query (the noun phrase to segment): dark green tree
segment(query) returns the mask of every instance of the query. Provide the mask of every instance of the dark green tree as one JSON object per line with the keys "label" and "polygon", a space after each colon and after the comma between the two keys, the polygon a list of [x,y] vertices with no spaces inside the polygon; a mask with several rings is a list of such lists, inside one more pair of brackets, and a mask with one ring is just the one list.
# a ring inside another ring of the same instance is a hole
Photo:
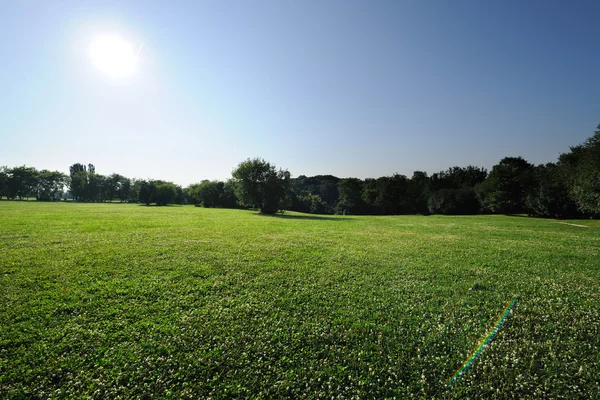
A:
{"label": "dark green tree", "polygon": [[132,186],[132,182],[129,178],[119,175],[117,183],[116,190],[116,197],[122,202],[128,201],[131,195]]}
{"label": "dark green tree", "polygon": [[378,180],[368,178],[363,181],[362,200],[365,205],[365,213],[370,214],[379,214],[383,213],[382,207],[379,206],[378,201]]}
{"label": "dark green tree", "polygon": [[337,206],[337,212],[343,214],[363,214],[366,208],[366,205],[362,197],[363,187],[363,182],[357,178],[347,178],[339,180],[338,187],[339,198]]}
{"label": "dark green tree", "polygon": [[0,166],[0,200],[3,196],[8,198],[8,167],[4,166]]}
{"label": "dark green tree", "polygon": [[327,204],[323,202],[321,198],[317,195],[311,193],[305,192],[305,193],[298,195],[294,193],[291,197],[292,201],[292,209],[299,212],[310,213],[323,214],[328,212]]}
{"label": "dark green tree", "polygon": [[410,199],[408,194],[409,180],[405,175],[395,174],[390,177],[386,177],[378,179],[378,193],[377,204],[381,207],[385,214],[390,214],[394,215],[399,214],[406,214],[412,212],[412,208],[410,203]]}
{"label": "dark green tree", "polygon": [[223,182],[223,189],[220,201],[222,208],[239,208],[239,201],[235,193],[235,185],[232,180],[228,180],[225,182]]}
{"label": "dark green tree", "polygon": [[106,195],[105,190],[106,189],[105,184],[106,179],[105,176],[90,171],[96,171],[90,163],[92,169],[88,169],[88,179],[85,192],[86,196],[86,201],[96,202],[100,202],[105,200]]}
{"label": "dark green tree", "polygon": [[144,181],[139,179],[135,178],[131,180],[131,186],[129,191],[129,195],[127,199],[128,202],[131,203],[144,202],[140,200],[141,196],[140,195],[140,190]]}
{"label": "dark green tree", "polygon": [[114,173],[108,176],[107,176],[104,183],[105,187],[104,189],[106,200],[111,201],[118,198],[117,194],[120,182],[121,175]]}
{"label": "dark green tree", "polygon": [[556,164],[550,163],[535,167],[534,174],[533,184],[528,188],[525,200],[526,207],[531,215],[542,217],[561,218],[574,218],[582,216],[575,202],[571,197],[565,173],[565,168]]}
{"label": "dark green tree", "polygon": [[201,201],[199,197],[198,188],[200,185],[200,183],[195,183],[190,185],[184,189],[184,193],[187,205],[188,204],[201,205]]}
{"label": "dark green tree", "polygon": [[430,190],[427,205],[430,213],[443,214],[475,214],[481,212],[481,204],[476,195],[474,188],[486,179],[487,175],[486,169],[472,166],[465,167],[452,167],[445,171],[434,173],[429,180]]}
{"label": "dark green tree", "polygon": [[200,204],[206,207],[218,207],[222,206],[221,197],[222,197],[224,184],[217,181],[204,180],[198,184],[190,185],[188,192],[188,196],[194,200],[194,204]]}
{"label": "dark green tree", "polygon": [[176,185],[176,196],[174,202],[176,204],[185,204],[185,195],[184,190],[180,185]]}
{"label": "dark green tree", "polygon": [[234,184],[236,195],[241,205],[247,207],[258,207],[263,214],[273,214],[281,209],[290,185],[290,175],[288,171],[281,169],[277,170],[275,165],[273,165],[261,158],[254,158],[241,162],[232,173],[232,180]]}
{"label": "dark green tree", "polygon": [[596,129],[593,136],[589,138],[582,144],[572,147],[570,153],[562,154],[559,158],[559,166],[567,171],[568,176],[567,181],[570,196],[575,202],[581,212],[591,216],[600,216],[600,123]]}
{"label": "dark green tree", "polygon": [[[340,179],[331,175],[320,175],[309,177],[302,175],[297,178],[292,179],[293,192],[295,192],[297,196],[307,194],[318,195],[324,208],[324,213],[328,213],[331,214],[335,212],[335,207],[338,202],[339,193],[338,192],[338,183]],[[293,207],[299,207],[304,209],[304,206],[299,203],[297,197],[295,201],[292,195],[293,204],[297,204]],[[298,209],[297,211],[302,211]]]}
{"label": "dark green tree", "polygon": [[476,187],[476,193],[483,207],[488,210],[495,213],[515,214],[526,212],[525,199],[526,192],[533,182],[533,165],[529,163],[521,157],[506,157],[493,167],[487,179]]}
{"label": "dark green tree", "polygon": [[426,214],[429,212],[428,205],[428,199],[430,192],[430,185],[429,178],[426,172],[420,171],[414,171],[413,175],[409,182],[408,181],[407,194],[410,213],[422,214]]}
{"label": "dark green tree", "polygon": [[69,177],[68,186],[74,201],[83,201],[87,200],[86,192],[88,179],[87,169],[86,166],[80,163],[76,163],[71,165],[69,169],[70,173]]}
{"label": "dark green tree", "polygon": [[177,187],[174,183],[158,181],[155,186],[155,196],[154,200],[157,205],[161,206],[165,206],[169,204],[173,204],[175,202],[177,195]]}
{"label": "dark green tree", "polygon": [[484,181],[487,177],[487,172],[485,168],[473,167],[475,166],[459,167],[455,166],[448,169],[448,170],[435,173],[430,177],[430,186],[432,191],[444,189],[474,188],[478,184]]}
{"label": "dark green tree", "polygon": [[430,213],[434,214],[457,215],[463,215],[476,214],[480,211],[481,205],[473,188],[469,187],[465,187],[463,188],[456,188],[442,189],[431,193],[428,199],[428,208]]}
{"label": "dark green tree", "polygon": [[149,180],[139,180],[139,185],[138,196],[139,202],[148,205],[156,201],[156,185],[153,181]]}
{"label": "dark green tree", "polygon": [[30,195],[34,194],[35,188],[37,184],[37,176],[38,172],[35,168],[24,166],[17,167],[7,170],[7,196],[12,199],[17,198],[21,200],[28,198]]}
{"label": "dark green tree", "polygon": [[68,180],[66,175],[58,171],[43,170],[38,172],[36,186],[34,190],[36,195],[36,200],[49,201],[59,200],[63,192],[64,187]]}

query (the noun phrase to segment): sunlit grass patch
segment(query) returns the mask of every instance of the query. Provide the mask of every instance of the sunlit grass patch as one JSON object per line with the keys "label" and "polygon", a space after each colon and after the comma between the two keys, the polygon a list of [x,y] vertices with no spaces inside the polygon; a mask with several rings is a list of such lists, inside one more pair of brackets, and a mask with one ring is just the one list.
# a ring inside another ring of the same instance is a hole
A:
{"label": "sunlit grass patch", "polygon": [[[598,267],[599,230],[565,226],[550,220],[495,216],[451,217],[426,216],[372,217],[317,216],[292,213],[268,218],[251,211],[107,204],[48,204],[0,201],[0,397],[142,397],[208,398],[237,397],[268,398],[278,397],[443,398],[447,396],[476,398],[509,397],[598,398],[600,343],[600,274]],[[468,371],[447,390],[444,385],[491,328],[513,293],[520,293],[519,302],[494,339]],[[477,278],[479,283],[450,325],[429,346],[426,342],[441,331]]]}

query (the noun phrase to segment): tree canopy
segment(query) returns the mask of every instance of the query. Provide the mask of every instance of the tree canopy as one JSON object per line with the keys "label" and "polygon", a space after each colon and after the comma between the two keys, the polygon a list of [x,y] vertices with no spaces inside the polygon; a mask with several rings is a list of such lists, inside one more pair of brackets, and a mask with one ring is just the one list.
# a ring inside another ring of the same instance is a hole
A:
{"label": "tree canopy", "polygon": [[350,177],[341,179],[332,175],[300,176],[293,179],[287,170],[280,169],[261,158],[246,159],[233,170],[231,179],[227,181],[203,180],[183,188],[171,182],[149,179],[131,179],[119,174],[101,175],[93,164],[74,163],[70,166],[68,176],[58,171],[40,170],[28,166],[0,167],[0,198],[25,200],[33,197],[41,201],[53,201],[65,198],[83,202],[119,201],[163,205],[175,203],[201,205],[205,207],[238,207],[259,208],[262,213],[270,214],[286,209],[310,213],[379,214],[466,214],[487,213],[526,214],[543,217],[559,218],[600,217],[600,123],[591,137],[582,143],[571,147],[569,151],[560,155],[557,162],[535,165],[518,156],[502,158],[489,172],[484,168],[470,165],[464,167],[456,166],[429,175],[422,171],[415,171],[410,178],[402,174],[364,179]]}
{"label": "tree canopy", "polygon": [[287,191],[290,185],[290,175],[288,171],[281,169],[277,170],[275,165],[273,165],[261,158],[246,159],[238,165],[232,173],[232,179],[234,186],[235,193],[241,205],[248,207],[254,207],[259,208],[262,213],[269,214],[273,214],[282,208],[282,203],[286,198]]}

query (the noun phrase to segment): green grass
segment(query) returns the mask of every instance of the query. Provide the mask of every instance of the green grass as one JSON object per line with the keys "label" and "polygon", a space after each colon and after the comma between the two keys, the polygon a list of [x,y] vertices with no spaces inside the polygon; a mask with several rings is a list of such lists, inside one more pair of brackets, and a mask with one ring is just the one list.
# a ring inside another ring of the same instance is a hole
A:
{"label": "green grass", "polygon": [[[271,398],[283,397],[304,398],[600,398],[600,221],[570,221],[590,228],[565,225],[552,220],[497,216],[442,217],[404,216],[385,217],[315,216],[292,213],[269,217],[251,211],[107,204],[4,202],[0,202],[0,398],[221,398],[228,397]],[[443,386],[491,329],[515,292],[521,297],[494,339],[472,366],[449,390]],[[478,278],[479,283],[451,324],[436,338]]]}

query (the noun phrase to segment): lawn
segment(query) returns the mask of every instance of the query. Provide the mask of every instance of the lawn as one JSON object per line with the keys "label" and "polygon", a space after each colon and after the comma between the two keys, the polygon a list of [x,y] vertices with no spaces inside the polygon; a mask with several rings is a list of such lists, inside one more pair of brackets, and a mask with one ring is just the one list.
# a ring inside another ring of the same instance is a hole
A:
{"label": "lawn", "polygon": [[[248,210],[205,209],[187,206],[147,207],[138,205],[17,202],[0,201],[0,398],[284,398],[600,398],[600,221],[561,221],[501,216],[385,216],[379,217],[321,216],[287,213],[282,216],[264,216]],[[445,385],[485,338],[516,293],[520,297],[494,338],[466,372],[449,387]]]}

